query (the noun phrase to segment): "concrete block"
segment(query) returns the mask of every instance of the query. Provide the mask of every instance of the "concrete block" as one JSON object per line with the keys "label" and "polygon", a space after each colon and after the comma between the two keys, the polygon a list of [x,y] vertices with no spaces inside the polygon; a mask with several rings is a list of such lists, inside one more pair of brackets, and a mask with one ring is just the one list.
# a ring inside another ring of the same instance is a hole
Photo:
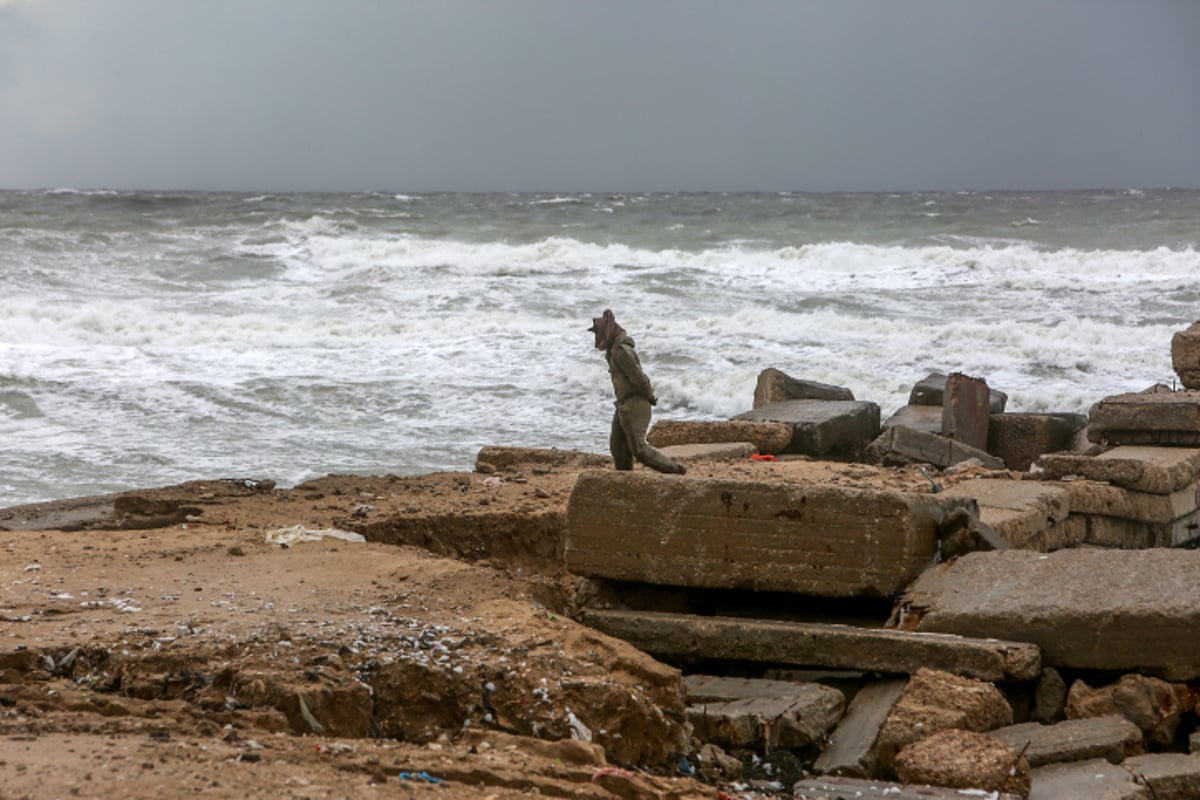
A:
{"label": "concrete block", "polygon": [[993,730],[988,734],[1019,750],[1024,750],[1030,766],[1036,768],[1047,764],[1080,761],[1100,758],[1117,765],[1128,757],[1144,752],[1142,733],[1136,725],[1119,715],[1111,714],[1087,719],[1067,720],[1048,725],[1033,722],[1014,725]]}
{"label": "concrete block", "polygon": [[844,707],[844,697],[838,690],[821,684],[741,679],[712,676],[689,676],[686,680],[688,716],[698,739],[728,748],[803,749],[821,743],[841,718]]}
{"label": "concrete block", "polygon": [[1200,625],[1200,552],[1187,550],[1100,550],[1068,549],[1046,554],[1017,550],[976,552],[926,570],[900,600],[901,627],[922,631],[1029,641],[1040,645],[1045,666],[1144,673],[1176,681],[1200,678],[1200,638],[1193,635]]}
{"label": "concrete block", "polygon": [[821,485],[665,476],[644,472],[588,471],[579,476],[568,503],[565,554],[568,569],[583,576],[675,586],[781,591],[825,597],[888,596],[904,587],[935,557],[938,529],[947,512],[963,502],[931,494],[913,494]]}
{"label": "concrete block", "polygon": [[1103,759],[1049,765],[1031,770],[1031,789],[1027,800],[1153,800],[1150,789],[1136,782],[1132,774],[1120,766],[1111,764]]}
{"label": "concrete block", "polygon": [[664,447],[660,450],[671,459],[686,464],[693,461],[706,460],[739,461],[747,459],[758,451],[754,444],[749,442],[722,442],[721,443],[683,444]]}
{"label": "concrete block", "polygon": [[759,374],[754,394],[753,408],[757,408],[777,402],[798,399],[853,401],[854,396],[850,389],[807,380],[794,379],[776,368],[766,368]]}
{"label": "concrete block", "polygon": [[[972,795],[964,794],[964,790],[954,788],[930,786],[914,786],[873,779],[849,777],[827,776],[800,780],[793,785],[791,796],[794,800],[831,800],[851,797],[857,800],[964,800]],[[982,800],[1020,800],[1020,795],[990,792],[974,795]]]}
{"label": "concrete block", "polygon": [[1086,481],[1069,481],[1059,484],[1068,492],[1070,508],[1073,513],[1083,513],[1157,524],[1168,524],[1179,518],[1193,514],[1200,508],[1200,482],[1195,482],[1180,490],[1167,494],[1134,491],[1109,484]]}
{"label": "concrete block", "polygon": [[659,658],[723,659],[888,673],[914,673],[923,667],[987,681],[1033,680],[1042,672],[1037,647],[1015,641],[981,640],[958,636],[924,635],[893,629],[875,629],[849,625],[756,620],[739,617],[705,617],[661,612],[613,610],[589,610],[583,614],[584,623]]}
{"label": "concrete block", "polygon": [[1088,437],[1095,442],[1106,442],[1113,445],[1149,445],[1186,447],[1200,444],[1200,391],[1184,390],[1174,391],[1164,386],[1157,386],[1145,391],[1106,397],[1093,405],[1089,413]]}
{"label": "concrete block", "polygon": [[557,467],[600,468],[611,465],[612,459],[603,455],[572,450],[561,450],[554,448],[539,448],[496,446],[489,445],[482,448],[476,458],[476,472],[492,472],[508,470],[521,465],[540,465]]}
{"label": "concrete block", "polygon": [[663,420],[652,425],[646,440],[652,445],[659,448],[680,445],[732,442],[752,442],[760,453],[778,454],[783,452],[791,442],[793,428],[785,423],[736,421],[689,421]]}
{"label": "concrete block", "polygon": [[736,416],[735,420],[766,422],[781,422],[793,426],[793,437],[785,452],[802,454],[820,458],[834,458],[853,459],[878,435],[880,428],[879,406],[871,401],[789,400],[770,404]]}
{"label": "concrete block", "polygon": [[[948,376],[939,372],[933,372],[914,385],[910,393],[909,404],[917,406],[935,406],[940,408],[944,405],[945,392]],[[998,414],[1004,412],[1007,400],[1006,393],[993,389],[989,389],[989,411],[993,414]]]}
{"label": "concrete block", "polygon": [[893,426],[901,426],[923,432],[940,436],[942,432],[942,410],[940,406],[906,405],[897,410],[893,415],[883,422],[882,427],[884,431]]}
{"label": "concrete block", "polygon": [[1087,427],[1087,419],[1084,415],[1071,413],[1053,414],[1021,413],[992,414],[989,420],[987,451],[1003,460],[1010,470],[1027,471],[1039,457],[1045,454],[1071,448],[1075,435]]}
{"label": "concrete block", "polygon": [[1200,759],[1195,756],[1181,753],[1157,753],[1136,756],[1126,760],[1122,765],[1139,782],[1149,787],[1151,795],[1155,800],[1200,800]]}
{"label": "concrete block", "polygon": [[880,730],[907,683],[905,679],[887,679],[870,682],[856,693],[845,714],[830,736],[828,743],[814,763],[813,770],[816,774],[861,777],[876,776],[877,764],[875,748]]}
{"label": "concrete block", "polygon": [[941,469],[972,459],[977,459],[985,468],[1002,470],[1005,466],[1001,460],[984,451],[945,437],[899,425],[886,428],[865,450],[862,458],[867,462],[889,466],[897,466],[913,463],[927,463]]}
{"label": "concrete block", "polygon": [[953,373],[947,378],[943,401],[943,412],[942,435],[981,451],[986,451],[988,440],[989,410],[989,396],[986,381],[959,373]]}
{"label": "concrete block", "polygon": [[1200,321],[1193,324],[1183,331],[1176,332],[1172,338],[1171,346],[1172,366],[1186,389],[1200,389]]}
{"label": "concrete block", "polygon": [[960,482],[946,488],[942,494],[951,498],[974,499],[978,505],[980,521],[991,527],[995,533],[1012,547],[1039,549],[1030,545],[1038,540],[1053,525],[1066,519],[1071,510],[1069,503],[1070,493],[1060,486],[1037,481],[977,478]]}
{"label": "concrete block", "polygon": [[1126,489],[1157,494],[1169,494],[1186,488],[1200,479],[1200,449],[1188,448],[1136,446],[1118,446],[1097,456],[1065,454],[1048,454],[1038,461],[1039,477],[1044,480],[1061,480],[1072,476],[1094,481],[1107,482]]}

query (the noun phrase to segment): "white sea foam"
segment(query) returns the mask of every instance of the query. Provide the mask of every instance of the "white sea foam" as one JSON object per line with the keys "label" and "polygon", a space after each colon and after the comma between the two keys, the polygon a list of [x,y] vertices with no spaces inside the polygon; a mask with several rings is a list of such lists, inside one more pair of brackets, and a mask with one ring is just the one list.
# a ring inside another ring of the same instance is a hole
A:
{"label": "white sea foam", "polygon": [[[713,208],[737,205],[737,198],[629,196],[624,207],[586,195],[469,199],[372,194],[342,208],[329,196],[307,205],[285,195],[236,198],[211,210],[165,199],[163,216],[140,228],[154,197],[96,197],[106,217],[70,211],[85,197],[48,195],[65,206],[6,232],[9,268],[0,278],[0,435],[8,446],[0,466],[0,504],[243,472],[287,483],[332,471],[407,472],[469,466],[479,446],[492,443],[605,450],[612,401],[603,356],[592,348],[587,320],[611,306],[636,340],[659,395],[659,418],[724,418],[748,409],[758,372],[770,365],[800,377],[848,387],[889,414],[905,402],[912,384],[932,370],[969,372],[1009,394],[1011,410],[1084,411],[1099,397],[1171,380],[1170,336],[1195,315],[1197,254],[1190,246],[1144,239],[1128,250],[1049,245],[1046,238],[1065,234],[1046,207],[996,210],[994,223],[933,230],[914,241],[848,241],[837,236],[791,235],[791,227],[757,222],[758,199],[736,224],[724,224]],[[963,214],[953,203],[975,203],[987,211],[1004,200],[973,195],[917,199],[901,209],[909,220],[931,207],[949,219]],[[540,220],[531,228],[496,218],[511,207]],[[1044,220],[1022,229],[1023,239],[1010,238],[1012,219]],[[791,194],[774,201],[795,209],[815,201]],[[619,214],[593,223],[594,211],[615,208]],[[636,226],[623,215],[651,214]]]}

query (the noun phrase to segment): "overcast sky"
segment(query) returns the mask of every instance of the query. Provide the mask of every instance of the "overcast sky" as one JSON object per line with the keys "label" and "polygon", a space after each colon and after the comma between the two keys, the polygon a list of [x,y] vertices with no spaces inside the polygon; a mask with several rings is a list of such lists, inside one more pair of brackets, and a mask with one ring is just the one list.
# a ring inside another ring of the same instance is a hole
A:
{"label": "overcast sky", "polygon": [[96,188],[276,190],[501,191],[1034,189],[1200,187],[1200,3],[1195,0],[125,0],[0,0],[0,188]]}

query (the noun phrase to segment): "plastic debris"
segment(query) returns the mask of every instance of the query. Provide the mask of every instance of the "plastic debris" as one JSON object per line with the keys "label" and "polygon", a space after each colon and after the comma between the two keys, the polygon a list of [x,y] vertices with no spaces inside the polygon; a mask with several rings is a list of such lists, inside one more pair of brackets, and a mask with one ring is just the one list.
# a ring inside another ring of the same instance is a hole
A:
{"label": "plastic debris", "polygon": [[326,538],[333,538],[349,542],[361,543],[366,541],[365,537],[358,533],[334,529],[312,529],[297,525],[292,527],[273,529],[266,534],[266,539],[268,543],[290,546],[302,542],[310,542],[319,541]]}

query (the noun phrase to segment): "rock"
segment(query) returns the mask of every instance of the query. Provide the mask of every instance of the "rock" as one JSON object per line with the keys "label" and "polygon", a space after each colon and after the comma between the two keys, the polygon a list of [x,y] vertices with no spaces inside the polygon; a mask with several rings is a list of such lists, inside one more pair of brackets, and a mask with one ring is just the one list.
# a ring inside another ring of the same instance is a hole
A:
{"label": "rock", "polygon": [[1066,716],[1072,720],[1108,714],[1119,714],[1138,726],[1148,739],[1163,745],[1173,742],[1183,716],[1193,709],[1196,701],[1185,684],[1174,684],[1152,677],[1136,674],[1126,674],[1113,684],[1093,689],[1081,680],[1076,680],[1072,685],[1067,699]]}
{"label": "rock", "polygon": [[906,746],[939,730],[958,729],[983,733],[1013,723],[1013,711],[1003,694],[993,684],[934,670],[922,669],[912,676],[881,729],[878,747],[879,764],[885,775],[893,771],[896,754]]}
{"label": "rock", "polygon": [[1042,647],[1043,666],[1139,672],[1180,680],[1200,677],[1200,639],[1193,635],[1200,625],[1200,552],[1184,550],[1119,550],[1071,549],[1042,554],[1014,549],[1005,551],[975,552],[926,570],[905,593],[899,604],[899,618],[906,629],[1015,640],[1021,637]]}
{"label": "rock", "polygon": [[685,421],[663,420],[655,423],[647,435],[647,441],[652,445],[659,448],[677,445],[702,444],[728,442],[750,442],[762,453],[774,454],[783,453],[790,443],[792,436],[792,426],[781,422],[717,421]]}
{"label": "rock", "polygon": [[946,787],[1009,793],[1025,797],[1030,793],[1030,764],[1019,750],[983,733],[952,729],[938,731],[905,747],[895,757],[895,767],[898,778],[906,784],[929,784]]}
{"label": "rock", "polygon": [[1086,719],[1067,720],[1048,725],[1033,722],[1004,727],[991,731],[989,735],[1025,753],[1031,767],[1037,767],[1049,764],[1102,758],[1114,764],[1121,763],[1125,758],[1143,753],[1143,736],[1137,726],[1119,715],[1110,714]]}
{"label": "rock", "polygon": [[839,458],[849,460],[856,460],[864,449],[879,433],[879,406],[873,402],[818,400],[789,400],[769,404],[739,415],[733,419],[762,422],[781,422],[792,426],[793,436],[785,452],[802,454],[818,458]]}
{"label": "rock", "polygon": [[766,368],[759,374],[754,394],[753,409],[774,403],[789,400],[828,400],[851,401],[855,399],[852,392],[848,388],[792,378],[776,368]]}
{"label": "rock", "polygon": [[1193,324],[1183,331],[1176,332],[1172,337],[1171,348],[1172,366],[1185,389],[1200,389],[1200,321]]}
{"label": "rock", "polygon": [[1034,700],[1031,716],[1034,721],[1043,724],[1051,724],[1064,719],[1068,689],[1058,670],[1048,666],[1042,672],[1035,685],[1034,692]]}

